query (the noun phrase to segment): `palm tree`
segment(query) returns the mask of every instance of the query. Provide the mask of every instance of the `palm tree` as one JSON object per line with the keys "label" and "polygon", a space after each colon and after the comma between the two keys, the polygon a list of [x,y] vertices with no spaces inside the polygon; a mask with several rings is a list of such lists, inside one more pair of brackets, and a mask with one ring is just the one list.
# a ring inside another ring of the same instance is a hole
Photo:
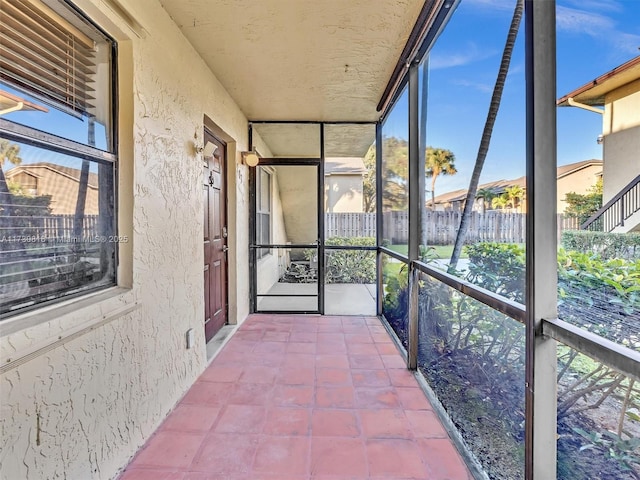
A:
{"label": "palm tree", "polygon": [[439,175],[453,175],[457,173],[454,163],[455,161],[455,155],[450,150],[439,148],[428,147],[426,152],[425,175],[427,177],[431,177],[431,194],[432,198],[431,205],[433,209],[435,206],[435,184],[436,180]]}
{"label": "palm tree", "polygon": [[506,79],[524,8],[524,0],[517,0],[502,56],[501,63],[492,95],[489,109],[468,191],[465,205],[448,269],[451,273],[455,272],[468,229],[481,173],[488,151],[495,122],[500,105],[503,90]]}
{"label": "palm tree", "polygon": [[517,209],[524,194],[524,190],[521,186],[515,185],[505,189],[505,193],[512,208]]}
{"label": "palm tree", "polygon": [[492,199],[492,206],[493,208],[502,209],[506,208],[509,203],[509,199],[508,199],[507,195],[503,194],[501,195],[496,197]]}
{"label": "palm tree", "polygon": [[482,213],[485,213],[487,209],[487,205],[490,204],[497,194],[493,189],[489,188],[484,188],[479,190],[478,190],[476,194],[476,198],[482,200]]}
{"label": "palm tree", "polygon": [[0,139],[0,202],[3,206],[5,216],[9,216],[13,213],[12,198],[4,173],[3,169],[6,161],[14,165],[18,165],[22,162],[22,158],[20,156],[20,149],[19,145],[12,143],[8,140],[4,139]]}

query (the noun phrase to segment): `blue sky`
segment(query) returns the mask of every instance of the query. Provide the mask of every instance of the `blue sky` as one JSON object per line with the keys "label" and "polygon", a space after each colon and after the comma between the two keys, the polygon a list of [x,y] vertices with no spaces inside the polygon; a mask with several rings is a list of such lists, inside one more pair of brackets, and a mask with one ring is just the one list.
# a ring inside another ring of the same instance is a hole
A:
{"label": "blue sky", "polygon": [[[467,188],[477,151],[514,6],[516,0],[462,0],[451,20],[431,51],[430,61],[427,139],[429,145],[453,150],[458,174],[448,177],[437,177],[436,195],[460,188]],[[557,94],[558,98],[640,54],[640,0],[557,0]],[[480,182],[516,178],[525,174],[525,118],[524,21],[519,34],[483,174]],[[558,109],[558,165],[594,158],[602,158],[602,151],[596,140],[602,129],[602,119],[600,115],[576,108],[564,107]],[[406,102],[402,102],[389,117],[383,131],[387,135],[406,136]]]}
{"label": "blue sky", "polygon": [[[430,64],[427,144],[449,149],[455,153],[458,175],[438,177],[435,194],[467,187],[475,159],[515,0],[462,0],[452,18],[431,52]],[[557,0],[557,98],[640,54],[640,0]],[[525,120],[524,23],[522,23],[484,169],[481,182],[517,178],[525,173]],[[594,158],[602,158],[602,151],[596,140],[602,129],[602,116],[576,108],[564,107],[558,109],[558,165]],[[86,123],[51,108],[46,116],[39,112],[18,112],[5,117],[82,142],[86,142]],[[407,137],[407,98],[402,98],[387,120],[383,131],[385,135]],[[23,151],[25,162],[40,161],[55,161],[77,167],[78,161],[24,146]],[[96,138],[99,149],[106,147],[104,127],[98,125]]]}

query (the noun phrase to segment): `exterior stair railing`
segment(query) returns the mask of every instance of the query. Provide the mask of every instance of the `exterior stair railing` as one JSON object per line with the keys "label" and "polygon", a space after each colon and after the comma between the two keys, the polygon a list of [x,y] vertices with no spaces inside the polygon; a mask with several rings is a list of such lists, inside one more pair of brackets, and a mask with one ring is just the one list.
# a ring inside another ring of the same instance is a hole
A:
{"label": "exterior stair railing", "polygon": [[624,226],[625,221],[635,213],[640,211],[640,175],[639,175],[625,187],[614,197],[584,222],[580,225],[582,230],[599,231],[604,231],[611,232],[617,227]]}

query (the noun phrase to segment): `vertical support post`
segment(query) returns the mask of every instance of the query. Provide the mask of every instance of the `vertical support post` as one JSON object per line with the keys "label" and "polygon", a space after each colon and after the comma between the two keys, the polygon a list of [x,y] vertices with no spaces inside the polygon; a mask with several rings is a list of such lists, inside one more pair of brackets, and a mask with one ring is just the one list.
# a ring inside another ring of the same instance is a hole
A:
{"label": "vertical support post", "polygon": [[[256,249],[252,247],[256,242],[256,171],[258,167],[253,168],[247,167],[249,171],[249,177],[248,181],[249,191],[249,243],[248,247],[249,251],[250,289],[250,313],[255,313],[257,309],[257,262]],[[252,123],[248,124],[248,146],[249,150],[253,150],[253,132]]]}
{"label": "vertical support post", "polygon": [[419,63],[412,63],[409,68],[408,103],[408,117],[409,128],[408,151],[408,195],[409,223],[408,253],[409,267],[409,295],[408,318],[408,368],[413,370],[417,369],[418,337],[418,303],[417,272],[414,268],[414,262],[419,258],[419,246],[421,238],[421,220],[420,187],[419,122]]}
{"label": "vertical support post", "polygon": [[377,122],[375,134],[376,150],[375,174],[376,184],[376,245],[378,248],[377,253],[376,276],[377,284],[376,295],[377,306],[376,310],[378,316],[383,314],[383,268],[382,255],[380,248],[383,242],[383,191],[382,176],[383,172],[382,167],[382,123]]}
{"label": "vertical support post", "polygon": [[526,84],[527,172],[526,187],[528,203],[527,210],[526,261],[526,306],[527,314],[526,337],[525,440],[525,480],[547,480],[556,478],[557,452],[557,369],[556,342],[542,335],[542,319],[557,317],[557,246],[556,195],[556,58],[555,1],[525,0],[526,41]]}
{"label": "vertical support post", "polygon": [[325,136],[324,123],[320,123],[320,162],[318,168],[318,178],[317,182],[318,194],[317,206],[318,212],[318,265],[318,309],[320,314],[324,316],[325,270],[325,249],[324,247],[325,241],[324,186],[325,150]]}

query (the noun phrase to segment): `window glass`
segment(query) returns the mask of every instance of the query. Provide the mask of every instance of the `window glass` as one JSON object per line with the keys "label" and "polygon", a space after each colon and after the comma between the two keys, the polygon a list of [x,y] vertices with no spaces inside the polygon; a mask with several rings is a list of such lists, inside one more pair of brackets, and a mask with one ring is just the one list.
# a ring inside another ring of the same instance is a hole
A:
{"label": "window glass", "polygon": [[[271,220],[271,174],[263,167],[258,167],[256,178],[257,178],[256,191],[256,244],[267,244],[271,243],[271,230],[270,226]],[[257,249],[257,257],[260,258],[270,252],[270,249]]]}
{"label": "window glass", "polygon": [[2,118],[83,144],[93,146],[103,150],[113,151],[113,139],[111,133],[112,109],[111,86],[112,78],[112,43],[101,32],[60,2],[51,2],[52,8],[41,4],[8,1],[3,1],[3,14],[0,18],[0,28],[3,32],[3,42],[0,51],[0,102],[3,113]]}
{"label": "window glass", "polygon": [[114,178],[114,164],[84,160],[0,138],[0,147],[3,152],[12,152],[6,158],[0,185],[0,288],[0,313],[6,313],[42,302],[115,283],[115,248],[117,243],[129,240],[115,235],[112,197]]}
{"label": "window glass", "polygon": [[405,88],[390,112],[382,128],[382,190],[383,202],[382,206],[383,218],[383,245],[388,247],[404,255],[408,255],[408,122],[408,92]]}
{"label": "window glass", "polygon": [[2,2],[0,68],[0,311],[3,317],[43,303],[115,284],[117,243],[130,240],[116,235],[114,201],[115,157],[103,151],[114,152],[112,116],[113,109],[114,43],[64,2],[25,2],[7,0]]}

